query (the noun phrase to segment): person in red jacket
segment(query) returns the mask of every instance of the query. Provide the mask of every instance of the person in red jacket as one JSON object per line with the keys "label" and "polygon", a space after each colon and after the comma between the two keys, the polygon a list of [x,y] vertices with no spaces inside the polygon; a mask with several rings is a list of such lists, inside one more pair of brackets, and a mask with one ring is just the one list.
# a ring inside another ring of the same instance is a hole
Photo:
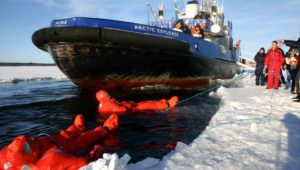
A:
{"label": "person in red jacket", "polygon": [[172,98],[168,100],[164,99],[158,100],[152,100],[144,101],[136,103],[132,101],[118,101],[115,99],[110,97],[110,96],[107,92],[103,90],[99,90],[96,94],[96,99],[99,101],[98,110],[100,114],[110,114],[114,113],[119,114],[125,114],[126,112],[133,111],[155,110],[162,110],[170,108],[172,108],[176,105],[178,101],[178,97],[177,96],[173,96]]}
{"label": "person in red jacket", "polygon": [[[78,157],[73,155],[78,151],[90,146],[100,139],[104,138],[109,132],[115,130],[118,126],[118,117],[114,114],[109,117],[104,123],[103,126],[99,126],[94,129],[89,131],[85,131],[83,115],[77,115],[73,124],[65,130],[61,131],[59,135],[45,135],[35,138],[30,138],[23,135],[17,137],[7,146],[0,150],[0,169],[3,170],[29,169],[33,170],[56,169],[61,169],[76,170],[83,166],[88,164],[91,159],[90,157]],[[90,154],[97,154],[104,151],[100,145],[95,145]]]}
{"label": "person in red jacket", "polygon": [[268,71],[268,78],[267,89],[272,89],[270,88],[278,89],[279,86],[280,72],[281,67],[285,60],[283,56],[282,51],[278,48],[277,43],[278,42],[274,41],[273,40],[271,49],[268,50],[267,55],[264,62],[265,68],[266,69],[267,67]]}

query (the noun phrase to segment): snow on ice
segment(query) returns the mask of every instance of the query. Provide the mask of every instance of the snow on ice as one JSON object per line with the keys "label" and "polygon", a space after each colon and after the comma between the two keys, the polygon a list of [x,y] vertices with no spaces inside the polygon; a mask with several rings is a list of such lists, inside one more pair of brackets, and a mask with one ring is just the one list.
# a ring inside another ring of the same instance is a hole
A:
{"label": "snow on ice", "polygon": [[21,81],[32,80],[36,80],[55,79],[66,79],[66,76],[59,70],[57,66],[1,66],[0,69],[0,83],[15,83]]}

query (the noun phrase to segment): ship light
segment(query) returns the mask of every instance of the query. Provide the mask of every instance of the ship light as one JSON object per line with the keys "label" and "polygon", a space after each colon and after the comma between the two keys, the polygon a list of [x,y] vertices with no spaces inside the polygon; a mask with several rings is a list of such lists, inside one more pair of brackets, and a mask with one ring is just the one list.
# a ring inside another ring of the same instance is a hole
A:
{"label": "ship light", "polygon": [[227,36],[228,32],[229,34],[228,30],[224,30],[224,32]]}
{"label": "ship light", "polygon": [[198,43],[195,43],[195,46],[194,46],[197,51],[199,48]]}
{"label": "ship light", "polygon": [[160,4],[159,7],[159,20],[163,20],[164,18],[164,4]]}
{"label": "ship light", "polygon": [[217,24],[214,24],[211,28],[211,32],[215,33],[219,33],[221,31],[221,27]]}

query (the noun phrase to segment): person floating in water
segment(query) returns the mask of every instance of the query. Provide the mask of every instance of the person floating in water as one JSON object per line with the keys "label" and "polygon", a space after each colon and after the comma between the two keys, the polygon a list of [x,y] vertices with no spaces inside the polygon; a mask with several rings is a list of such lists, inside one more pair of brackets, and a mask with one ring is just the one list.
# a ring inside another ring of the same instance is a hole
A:
{"label": "person floating in water", "polygon": [[76,117],[73,124],[65,130],[61,131],[59,135],[45,135],[35,138],[26,137],[24,135],[16,137],[9,145],[0,150],[0,169],[8,170],[23,169],[39,170],[46,169],[61,169],[76,170],[83,166],[87,165],[90,160],[91,162],[94,155],[98,156],[105,151],[100,145],[95,145],[93,150],[90,152],[90,156],[86,157],[78,157],[73,154],[92,145],[97,141],[106,137],[110,131],[114,131],[118,127],[119,121],[118,116],[114,114],[109,117],[104,123],[103,126],[99,126],[92,130],[86,132],[83,116],[79,114]]}
{"label": "person floating in water", "polygon": [[124,114],[127,112],[131,112],[149,110],[164,110],[166,109],[175,107],[178,101],[178,97],[174,96],[168,100],[164,99],[158,100],[154,100],[142,101],[137,103],[133,101],[118,101],[115,99],[110,97],[110,96],[107,92],[103,90],[99,90],[96,94],[96,99],[99,101],[98,110],[100,114],[114,114],[112,113],[120,114]]}

